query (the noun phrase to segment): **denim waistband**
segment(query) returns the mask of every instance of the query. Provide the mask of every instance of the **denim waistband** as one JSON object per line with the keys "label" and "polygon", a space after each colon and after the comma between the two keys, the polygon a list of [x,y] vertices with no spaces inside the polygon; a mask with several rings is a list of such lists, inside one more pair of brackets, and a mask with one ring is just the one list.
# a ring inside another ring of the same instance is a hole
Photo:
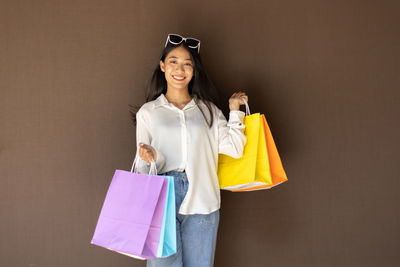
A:
{"label": "denim waistband", "polygon": [[181,171],[182,170],[171,170],[173,171],[168,171],[161,174],[168,174],[177,173],[178,174],[185,173],[185,170]]}
{"label": "denim waistband", "polygon": [[170,176],[174,177],[175,181],[176,179],[181,180],[179,179],[187,180],[187,175],[185,171],[181,171],[171,170],[173,171],[168,171],[164,173],[158,174],[161,175],[166,176]]}

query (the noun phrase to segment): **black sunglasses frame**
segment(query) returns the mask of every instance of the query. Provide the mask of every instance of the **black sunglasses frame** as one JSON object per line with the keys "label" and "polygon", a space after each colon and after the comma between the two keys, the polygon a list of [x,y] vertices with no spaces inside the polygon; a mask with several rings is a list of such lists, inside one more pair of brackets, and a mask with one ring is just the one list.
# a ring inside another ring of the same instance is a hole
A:
{"label": "black sunglasses frame", "polygon": [[[178,34],[168,34],[167,41],[166,39],[165,47],[167,46],[168,42],[174,45],[178,45],[184,41],[190,48],[194,49],[198,48],[197,49],[198,54],[200,50],[200,40],[197,39],[192,37],[186,37],[186,38]],[[177,42],[173,42],[171,39],[171,37],[180,39],[181,40]],[[187,41],[197,43],[196,45],[189,45]]]}

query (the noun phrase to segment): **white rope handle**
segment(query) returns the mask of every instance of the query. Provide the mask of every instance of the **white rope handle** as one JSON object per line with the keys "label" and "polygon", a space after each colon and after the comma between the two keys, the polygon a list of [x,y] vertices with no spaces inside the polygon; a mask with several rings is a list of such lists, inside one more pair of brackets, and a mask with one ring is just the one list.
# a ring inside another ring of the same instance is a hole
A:
{"label": "white rope handle", "polygon": [[[150,165],[149,175],[157,175],[157,169],[156,164],[154,160],[155,159],[152,159]],[[138,173],[137,166],[136,162],[137,163],[139,157],[141,159],[137,150],[131,169],[131,172]]]}
{"label": "white rope handle", "polygon": [[246,113],[247,117],[249,115],[251,115],[249,106],[245,98],[243,97],[240,98],[244,101],[246,109]]}

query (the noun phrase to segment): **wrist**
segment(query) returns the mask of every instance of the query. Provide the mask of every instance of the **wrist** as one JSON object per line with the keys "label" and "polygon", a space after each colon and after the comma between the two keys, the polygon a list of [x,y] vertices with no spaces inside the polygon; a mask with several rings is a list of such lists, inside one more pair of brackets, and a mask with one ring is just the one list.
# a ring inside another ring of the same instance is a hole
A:
{"label": "wrist", "polygon": [[239,105],[231,104],[230,103],[229,108],[231,111],[234,110],[240,110],[240,106]]}

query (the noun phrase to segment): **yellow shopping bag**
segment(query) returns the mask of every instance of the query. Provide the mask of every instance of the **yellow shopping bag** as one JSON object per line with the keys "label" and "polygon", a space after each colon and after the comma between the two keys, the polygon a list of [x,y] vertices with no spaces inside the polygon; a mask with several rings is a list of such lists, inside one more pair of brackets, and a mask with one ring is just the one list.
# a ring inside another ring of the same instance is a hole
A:
{"label": "yellow shopping bag", "polygon": [[247,140],[242,157],[238,159],[233,158],[226,155],[220,154],[218,162],[218,175],[220,187],[222,189],[231,191],[273,184],[272,181],[267,149],[263,121],[260,113],[250,114],[250,111],[246,102],[246,115],[244,119],[244,124],[246,125],[245,132]]}
{"label": "yellow shopping bag", "polygon": [[247,191],[252,191],[264,189],[269,189],[282,183],[288,181],[287,176],[284,170],[279,154],[274,141],[269,127],[264,115],[262,113],[261,117],[264,127],[265,138],[267,147],[269,163],[270,171],[272,180],[272,184],[261,185],[252,187],[252,186],[245,188],[234,190],[234,192]]}

